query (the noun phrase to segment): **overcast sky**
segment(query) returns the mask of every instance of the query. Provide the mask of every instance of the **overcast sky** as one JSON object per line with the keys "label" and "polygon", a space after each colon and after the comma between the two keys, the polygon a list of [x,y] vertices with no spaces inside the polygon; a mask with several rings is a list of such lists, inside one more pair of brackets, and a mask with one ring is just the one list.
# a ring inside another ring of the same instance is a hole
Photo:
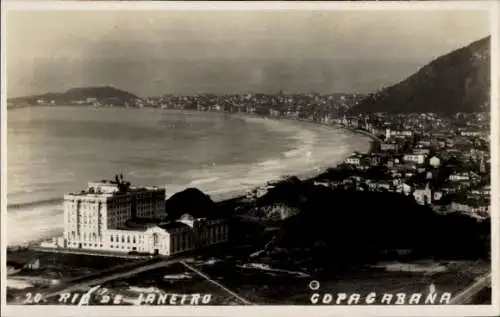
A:
{"label": "overcast sky", "polygon": [[72,12],[9,12],[7,19],[7,88],[9,97],[51,92],[61,92],[72,87],[110,85],[144,96],[172,94],[262,92],[275,92],[281,89],[285,92],[368,92],[403,79],[434,58],[489,35],[488,16],[486,12],[372,11],[280,12],[120,12],[100,11]]}

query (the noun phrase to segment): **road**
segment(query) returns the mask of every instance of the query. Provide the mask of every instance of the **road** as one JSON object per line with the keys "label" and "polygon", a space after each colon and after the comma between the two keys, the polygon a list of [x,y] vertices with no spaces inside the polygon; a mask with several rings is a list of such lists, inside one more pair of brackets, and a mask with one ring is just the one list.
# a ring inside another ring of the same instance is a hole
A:
{"label": "road", "polygon": [[95,279],[111,274],[121,272],[125,270],[129,270],[151,264],[161,261],[161,258],[150,258],[145,260],[130,262],[125,262],[124,264],[116,266],[102,270],[86,275],[77,277],[70,279],[64,280],[62,285],[67,285],[71,283],[73,284],[76,283],[83,282],[87,280]]}
{"label": "road", "polygon": [[[252,304],[246,300],[225,287],[219,284],[192,267],[185,262],[190,257],[179,257],[174,259],[167,259],[154,263],[152,263],[125,271],[116,272],[106,276],[90,279],[69,285],[65,286],[61,286],[57,291],[53,289],[51,293],[45,295],[45,299],[49,299],[62,293],[75,291],[84,289],[111,281],[116,279],[123,278],[146,271],[171,265],[176,263],[180,263],[199,274],[203,277],[215,283],[222,288],[245,304]],[[460,305],[469,304],[478,293],[485,288],[491,286],[491,273],[487,273],[479,278],[471,285],[459,293],[452,299],[450,304]]]}
{"label": "road", "polygon": [[183,261],[180,261],[180,263],[190,270],[194,272],[211,283],[222,289],[226,292],[230,294],[232,296],[236,298],[244,304],[249,305],[253,304],[247,300],[231,290],[217,281],[211,278],[210,277],[199,270],[190,265]]}
{"label": "road", "polygon": [[461,305],[465,304],[469,304],[473,299],[475,295],[485,288],[491,285],[491,272],[480,277],[471,285],[462,291],[452,299],[450,304]]}
{"label": "road", "polygon": [[[174,256],[173,258],[159,258],[151,259],[147,262],[140,261],[135,263],[131,263],[105,270],[93,275],[81,277],[74,280],[64,282],[47,290],[49,292],[43,296],[46,300],[64,293],[78,291],[86,291],[90,288],[116,279],[125,278],[147,271],[163,267],[169,266],[176,263],[180,263],[194,271],[194,269],[183,261],[192,259],[192,254]],[[470,304],[479,293],[491,285],[491,273],[487,273],[477,278],[474,283],[461,291],[453,297],[450,304]],[[236,294],[222,286],[218,285],[245,304],[252,304]],[[12,304],[23,304],[23,297]],[[208,279],[214,283],[212,280],[196,270],[197,275],[198,273],[203,277]]]}
{"label": "road", "polygon": [[127,259],[144,259],[148,257],[148,255],[132,255],[127,253],[117,252],[113,253],[106,251],[96,251],[86,250],[74,249],[52,248],[48,248],[40,247],[36,246],[36,247],[29,248],[34,251],[40,252],[53,253],[72,254],[77,255],[85,255],[105,257],[113,257]]}
{"label": "road", "polygon": [[[46,300],[67,292],[73,292],[79,290],[85,290],[93,286],[102,284],[116,279],[128,277],[139,273],[154,269],[171,265],[180,261],[190,259],[190,256],[176,256],[178,257],[167,259],[155,259],[157,260],[149,263],[134,263],[134,265],[116,267],[94,275],[82,277],[56,286],[49,289],[47,294],[43,296]],[[24,304],[25,298],[21,298],[13,302],[12,304]]]}
{"label": "road", "polygon": [[150,270],[171,265],[180,261],[188,259],[188,257],[177,257],[174,259],[170,259],[162,260],[158,262],[149,264],[129,270],[112,273],[108,275],[100,277],[82,281],[66,286],[62,286],[56,291],[52,290],[52,292],[44,296],[47,299],[56,296],[62,293],[75,291],[91,287],[97,285],[105,283],[113,280],[127,277]]}

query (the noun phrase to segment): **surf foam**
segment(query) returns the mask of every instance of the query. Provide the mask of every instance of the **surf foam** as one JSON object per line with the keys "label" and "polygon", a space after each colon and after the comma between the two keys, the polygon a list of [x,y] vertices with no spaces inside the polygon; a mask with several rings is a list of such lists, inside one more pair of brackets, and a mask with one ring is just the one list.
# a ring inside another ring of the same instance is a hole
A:
{"label": "surf foam", "polygon": [[[310,124],[305,124],[283,121],[254,118],[245,118],[245,120],[263,122],[270,129],[293,131],[292,137],[297,141],[294,149],[282,153],[277,157],[271,157],[264,161],[248,164],[214,165],[196,170],[189,170],[179,174],[180,178],[189,180],[186,182],[166,185],[167,197],[188,187],[196,187],[210,195],[216,200],[225,199],[242,194],[269,181],[275,180],[285,175],[295,175],[304,178],[318,173],[319,169],[335,165],[355,150],[362,152],[368,151],[369,146],[368,137],[357,135],[338,129]],[[38,204],[33,200],[25,204],[20,203],[8,210],[7,217],[8,245],[17,245],[60,234],[63,229],[62,205],[50,199],[42,199]],[[84,183],[90,180],[80,180]],[[61,193],[61,202],[62,196],[66,193]]]}

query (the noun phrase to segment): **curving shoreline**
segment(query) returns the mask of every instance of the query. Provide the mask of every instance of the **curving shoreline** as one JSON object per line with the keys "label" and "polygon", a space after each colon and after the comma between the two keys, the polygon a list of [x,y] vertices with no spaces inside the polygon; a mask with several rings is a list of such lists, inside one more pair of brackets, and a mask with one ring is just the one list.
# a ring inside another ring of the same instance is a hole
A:
{"label": "curving shoreline", "polygon": [[[337,132],[340,139],[345,137],[341,135],[345,130],[349,135],[348,139],[358,132],[335,125],[330,125],[304,120],[282,119],[243,113],[220,113],[212,112],[216,116],[224,115],[229,118],[253,118],[257,120],[273,121],[293,128],[284,130],[290,133],[295,133],[294,128],[307,130],[310,128],[311,133],[320,135],[318,142],[314,141],[317,146],[319,152],[313,163],[308,164],[302,163],[293,164],[292,161],[301,160],[300,153],[296,153],[292,156],[280,158],[282,166],[288,166],[278,172],[269,172],[266,177],[266,171],[262,170],[262,176],[258,177],[253,181],[243,182],[241,188],[229,187],[222,186],[222,189],[229,189],[229,191],[218,191],[212,192],[203,190],[206,194],[210,195],[215,202],[222,202],[243,196],[259,187],[264,186],[270,182],[275,182],[287,176],[294,176],[305,181],[319,175],[329,168],[338,164],[354,151],[364,151],[369,142],[364,138],[356,142],[354,146],[347,147],[340,150],[335,147],[336,141],[332,143],[331,151],[328,143],[328,139],[335,140]],[[173,110],[169,109],[164,112],[182,112],[205,115],[199,111],[191,110]],[[25,244],[36,240],[36,238],[17,242],[13,241],[13,245]],[[196,183],[179,189],[173,190],[170,194],[174,194],[188,187],[198,187]],[[44,239],[53,235],[53,230],[51,234],[48,230],[42,237]],[[275,123],[268,123],[271,129]],[[304,149],[299,152],[304,152],[308,149]],[[342,144],[347,142],[338,141]],[[303,147],[299,143],[298,147]],[[297,159],[294,156],[299,155]]]}
{"label": "curving shoreline", "polygon": [[[324,124],[306,120],[301,120],[286,118],[276,118],[258,115],[257,114],[239,113],[222,113],[225,115],[229,115],[238,118],[253,118],[265,120],[298,122],[318,126],[329,128],[334,128],[354,134],[360,134],[369,138],[370,138],[368,150],[360,153],[370,154],[373,151],[374,143],[380,141],[379,138],[365,130],[353,129],[335,124]],[[334,165],[326,165],[321,167],[316,172],[295,172],[288,175],[282,175],[285,176],[294,176],[303,181],[309,181],[320,175],[330,168],[335,167]],[[224,203],[230,201],[234,201],[245,197],[246,193],[241,195],[233,195],[233,197],[222,199],[215,199],[213,195],[212,197],[216,203]],[[182,110],[180,111],[199,113],[202,111],[190,110]],[[248,190],[247,192],[266,185],[266,183]],[[275,179],[273,180],[269,180],[267,183],[278,181],[281,179]],[[353,152],[346,154],[344,159],[353,154]],[[228,192],[228,196],[230,196]]]}
{"label": "curving shoreline", "polygon": [[[317,126],[321,126],[331,128],[335,128],[341,130],[348,131],[354,134],[361,134],[368,137],[374,141],[381,141],[378,137],[365,130],[349,128],[347,127],[332,123],[333,124],[328,124],[320,123],[312,121],[296,119],[286,118],[279,118],[263,116],[258,115],[254,114],[242,113],[228,113],[228,115],[235,116],[239,116],[243,118],[247,117],[278,121],[285,121],[298,122],[312,125]],[[191,111],[199,113],[201,111],[195,111]]]}
{"label": "curving shoreline", "polygon": [[[157,110],[168,112],[202,114],[205,112],[214,115],[220,115],[227,116],[244,120],[249,118],[261,120],[269,120],[277,122],[287,122],[299,123],[316,127],[323,127],[327,129],[338,129],[339,131],[346,132],[356,135],[362,135],[369,138],[367,151],[358,151],[356,152],[368,154],[373,151],[373,143],[376,141],[380,141],[376,136],[364,130],[348,128],[337,124],[327,124],[306,120],[286,118],[278,118],[243,112],[231,113],[226,112],[200,111],[192,109],[159,109]],[[215,202],[220,203],[240,199],[250,192],[269,183],[278,181],[285,176],[294,176],[303,181],[307,181],[312,179],[323,173],[330,168],[335,167],[336,163],[332,163],[320,167],[314,171],[295,171],[279,177],[280,178],[271,179],[259,185],[243,190],[239,190],[216,194],[208,194]],[[340,160],[344,160],[355,152],[349,152]]]}

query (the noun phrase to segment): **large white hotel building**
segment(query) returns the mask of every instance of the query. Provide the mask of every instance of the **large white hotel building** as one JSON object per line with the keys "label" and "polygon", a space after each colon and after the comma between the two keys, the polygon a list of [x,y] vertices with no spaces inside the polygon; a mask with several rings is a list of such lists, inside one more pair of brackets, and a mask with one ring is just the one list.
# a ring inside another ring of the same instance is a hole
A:
{"label": "large white hotel building", "polygon": [[[116,252],[129,252],[133,251],[164,255],[170,255],[226,241],[228,237],[228,229],[226,221],[201,218],[195,219],[188,214],[175,221],[163,222],[157,220],[167,217],[165,209],[165,189],[156,187],[133,187],[128,183],[117,177],[115,181],[90,182],[87,189],[79,193],[68,194],[64,196],[64,235],[55,241],[57,247],[76,249],[96,250]],[[158,221],[147,221],[155,219]]]}

